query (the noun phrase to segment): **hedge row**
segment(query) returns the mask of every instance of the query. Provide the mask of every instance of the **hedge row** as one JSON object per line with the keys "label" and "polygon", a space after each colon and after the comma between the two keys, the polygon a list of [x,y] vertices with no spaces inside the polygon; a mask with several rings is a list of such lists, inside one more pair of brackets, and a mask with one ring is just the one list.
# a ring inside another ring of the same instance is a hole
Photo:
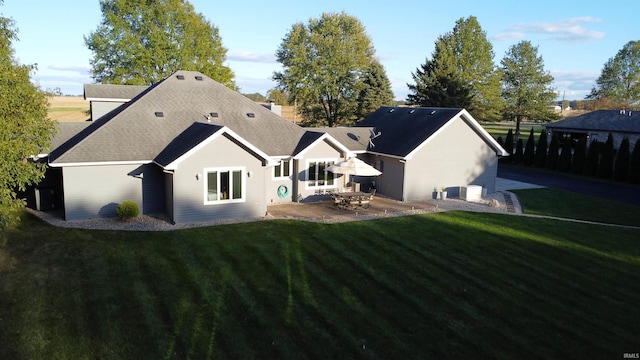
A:
{"label": "hedge row", "polygon": [[524,145],[522,139],[518,139],[515,148],[506,144],[514,144],[513,132],[510,128],[504,141],[500,136],[497,140],[512,156],[502,158],[500,162],[531,166],[601,178],[640,184],[640,138],[635,144],[631,153],[629,138],[624,138],[619,148],[616,152],[613,145],[613,136],[610,132],[607,141],[603,143],[596,140],[587,145],[587,138],[581,138],[574,146],[570,138],[559,139],[555,134],[547,146],[547,136],[544,130],[540,133],[536,144],[532,128],[527,141]]}

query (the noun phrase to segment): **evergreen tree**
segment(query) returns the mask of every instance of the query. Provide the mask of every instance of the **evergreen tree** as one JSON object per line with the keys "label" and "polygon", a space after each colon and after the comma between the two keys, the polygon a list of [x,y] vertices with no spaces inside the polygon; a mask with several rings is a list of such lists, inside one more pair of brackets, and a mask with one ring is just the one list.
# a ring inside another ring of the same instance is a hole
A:
{"label": "evergreen tree", "polygon": [[550,142],[546,161],[545,166],[548,169],[554,170],[557,168],[558,160],[559,143],[558,136],[554,133]]}
{"label": "evergreen tree", "polygon": [[506,162],[512,162],[513,160],[514,141],[512,129],[509,129],[507,134],[506,137],[504,145],[505,150],[509,153],[508,157],[504,158]]}
{"label": "evergreen tree", "polygon": [[619,181],[625,181],[627,177],[627,173],[629,165],[630,156],[629,145],[629,140],[626,136],[622,141],[619,148],[617,155],[615,159],[614,170],[614,180]]}
{"label": "evergreen tree", "polygon": [[532,166],[534,162],[535,153],[535,144],[533,128],[531,128],[529,136],[526,145],[523,156],[523,165],[528,166]]}
{"label": "evergreen tree", "polygon": [[452,31],[439,37],[436,42],[434,52],[431,60],[427,60],[412,76],[415,84],[407,84],[411,92],[407,99],[409,103],[424,106],[440,106],[465,108],[477,119],[484,121],[499,121],[502,107],[500,73],[494,63],[494,55],[492,46],[474,15],[466,19],[460,18]]}
{"label": "evergreen tree", "polygon": [[521,122],[526,120],[531,121],[550,121],[558,118],[550,106],[557,95],[551,85],[554,79],[545,69],[542,57],[538,55],[538,48],[531,45],[530,41],[523,41],[509,48],[505,56],[501,62],[503,77],[502,96],[505,102],[505,106],[503,114],[504,119],[516,122],[515,138],[519,138]]}
{"label": "evergreen tree", "polygon": [[369,68],[364,75],[363,86],[357,100],[356,121],[361,120],[375,111],[381,106],[386,106],[393,105],[393,93],[391,89],[391,84],[387,76],[383,65],[374,58]]}
{"label": "evergreen tree", "polygon": [[604,146],[603,151],[598,168],[597,177],[604,179],[608,179],[612,177],[613,173],[614,155],[613,136],[610,132]]}
{"label": "evergreen tree", "polygon": [[584,169],[587,155],[586,152],[586,136],[580,138],[575,148],[573,157],[572,162],[572,172],[576,174],[582,174]]}
{"label": "evergreen tree", "polygon": [[545,166],[547,155],[547,135],[545,131],[546,130],[542,130],[539,137],[535,153],[535,158],[534,162],[536,167],[541,168]]}
{"label": "evergreen tree", "polygon": [[517,142],[514,156],[513,157],[513,161],[511,161],[515,164],[521,164],[523,160],[523,143],[522,139],[518,139]]}
{"label": "evergreen tree", "polygon": [[640,137],[636,142],[630,158],[629,165],[627,173],[627,181],[631,183],[638,184],[640,183]]}
{"label": "evergreen tree", "polygon": [[198,71],[235,91],[234,75],[230,68],[225,65],[227,49],[223,47],[218,28],[213,25],[186,0],[100,0],[102,19],[97,29],[84,39],[86,45],[94,57],[90,60],[92,77],[99,83],[142,85],[150,85],[167,77],[178,70],[187,70]]}
{"label": "evergreen tree", "polygon": [[589,176],[594,176],[598,173],[599,159],[599,149],[600,145],[597,140],[593,140],[590,145],[588,149],[586,161],[584,171],[584,175]]}
{"label": "evergreen tree", "polygon": [[565,138],[563,142],[561,152],[558,161],[558,170],[562,172],[567,172],[571,171],[571,156],[572,158],[571,151],[572,151],[571,144],[571,138]]}

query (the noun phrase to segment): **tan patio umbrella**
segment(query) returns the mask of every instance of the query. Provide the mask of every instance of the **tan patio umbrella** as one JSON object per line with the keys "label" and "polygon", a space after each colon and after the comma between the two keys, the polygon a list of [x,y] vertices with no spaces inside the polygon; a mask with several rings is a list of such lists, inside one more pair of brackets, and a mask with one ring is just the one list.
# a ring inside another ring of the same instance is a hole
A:
{"label": "tan patio umbrella", "polygon": [[364,176],[376,176],[381,175],[381,172],[370,165],[359,159],[354,157],[347,160],[336,163],[326,169],[334,173],[349,175]]}
{"label": "tan patio umbrella", "polygon": [[361,176],[376,176],[381,175],[381,172],[370,165],[359,159],[354,157],[347,160],[336,163],[327,167],[327,170],[332,172],[338,174]]}

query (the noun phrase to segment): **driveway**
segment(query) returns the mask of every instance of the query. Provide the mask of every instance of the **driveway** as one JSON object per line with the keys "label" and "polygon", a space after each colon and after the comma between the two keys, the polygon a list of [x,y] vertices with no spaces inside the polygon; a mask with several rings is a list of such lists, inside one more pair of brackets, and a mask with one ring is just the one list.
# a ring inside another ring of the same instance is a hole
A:
{"label": "driveway", "polygon": [[531,169],[522,167],[501,165],[498,169],[497,177],[507,180],[520,182],[569,191],[640,206],[640,186],[623,183],[603,181],[598,179],[556,172],[552,172],[531,168]]}

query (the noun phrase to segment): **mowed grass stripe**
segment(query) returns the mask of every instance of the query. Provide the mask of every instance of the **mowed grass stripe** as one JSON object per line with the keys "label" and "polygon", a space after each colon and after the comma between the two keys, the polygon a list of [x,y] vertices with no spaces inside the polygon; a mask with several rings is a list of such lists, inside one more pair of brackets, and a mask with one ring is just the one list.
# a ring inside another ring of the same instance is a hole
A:
{"label": "mowed grass stripe", "polygon": [[[11,232],[7,244],[0,246],[0,257],[16,267],[0,267],[0,358],[127,358],[347,358],[486,357],[602,357],[619,356],[618,349],[632,347],[640,330],[640,315],[634,310],[640,295],[637,231],[500,215],[452,212],[340,224],[323,224],[288,221],[273,221],[159,233],[101,232],[55,229],[28,219],[20,232]],[[55,284],[53,288],[42,289],[42,284]]]}

